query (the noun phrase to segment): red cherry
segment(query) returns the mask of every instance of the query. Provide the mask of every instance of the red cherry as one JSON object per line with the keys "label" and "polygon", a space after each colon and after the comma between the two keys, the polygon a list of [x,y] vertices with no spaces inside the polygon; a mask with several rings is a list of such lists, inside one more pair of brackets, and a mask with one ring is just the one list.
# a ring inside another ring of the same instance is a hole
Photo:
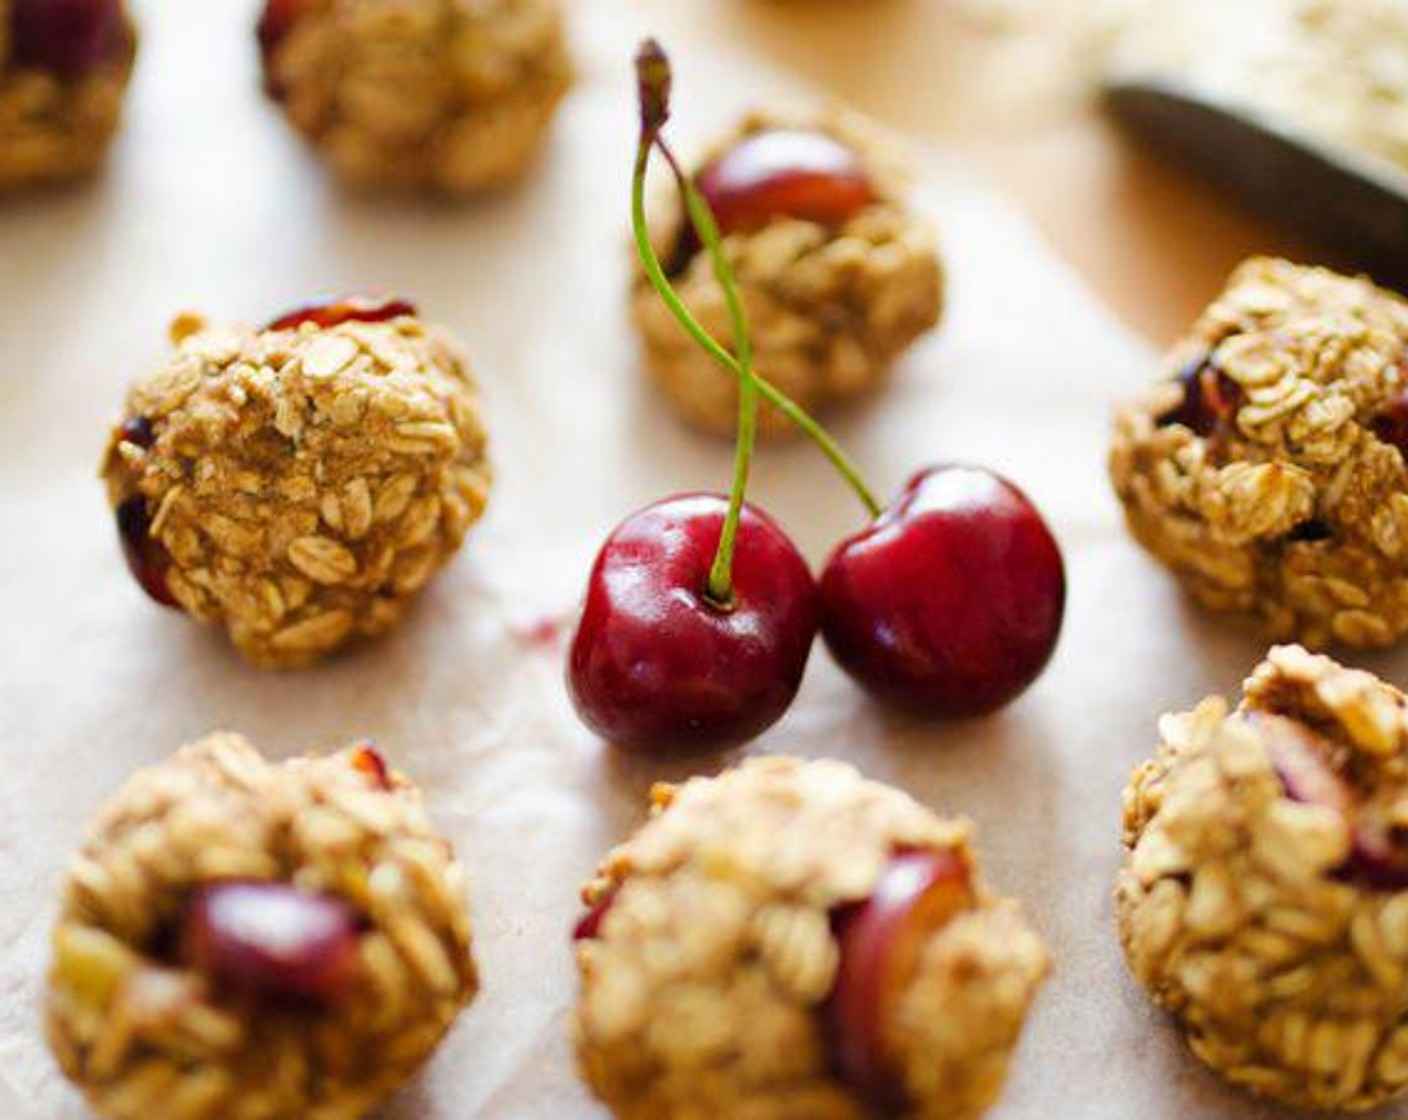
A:
{"label": "red cherry", "polygon": [[1228,429],[1244,399],[1244,393],[1240,386],[1214,365],[1209,357],[1205,356],[1187,365],[1177,378],[1183,397],[1176,406],[1158,418],[1159,427],[1181,425],[1204,439]]}
{"label": "red cherry", "polygon": [[607,915],[613,907],[621,885],[616,884],[600,897],[574,926],[573,942],[596,940],[600,935],[602,926]]}
{"label": "red cherry", "polygon": [[264,329],[271,331],[293,330],[305,323],[311,323],[325,329],[350,321],[367,322],[383,322],[419,314],[417,308],[412,302],[401,299],[375,300],[359,298],[346,298],[312,304],[287,313],[269,323]]}
{"label": "red cherry", "polygon": [[632,515],[612,532],[598,555],[590,577],[584,610],[571,648],[568,675],[570,693],[581,719],[602,737],[628,749],[680,756],[725,747],[757,736],[784,714],[799,687],[816,630],[816,588],[805,561],[785,533],[762,511],[745,505],[736,544],[733,601],[726,609],[710,601],[707,592],[710,571],[726,515],[727,498],[694,493],[663,500]]}
{"label": "red cherry", "polygon": [[171,592],[167,576],[171,561],[164,546],[150,534],[151,520],[145,499],[138,494],[123,501],[116,509],[115,516],[125,559],[133,576],[148,596],[161,605],[180,610],[181,606]]}
{"label": "red cherry", "polygon": [[931,936],[976,903],[968,865],[957,855],[947,851],[917,851],[896,856],[867,901],[839,911],[832,919],[841,955],[836,980],[822,1013],[836,1068],[843,1081],[881,1113],[903,1111],[903,1078],[888,1044],[889,1027],[898,1003],[914,977],[920,955]]}
{"label": "red cherry", "polygon": [[182,961],[237,994],[272,999],[308,1000],[332,1007],[346,998],[360,971],[358,943],[361,923],[351,905],[331,894],[306,890],[284,883],[240,880],[200,888],[183,913],[178,948]]}
{"label": "red cherry", "polygon": [[925,469],[914,476],[894,503],[865,530],[842,543],[831,556],[821,580],[822,631],[835,658],[850,675],[880,698],[924,714],[959,718],[988,713],[1011,701],[1033,682],[1050,659],[1061,629],[1065,597],[1064,566],[1059,548],[1042,517],[1021,490],[982,468],[953,466]]}
{"label": "red cherry", "polygon": [[67,78],[77,78],[100,64],[121,56],[127,46],[128,37],[120,0],[11,0],[10,9],[12,51],[16,65],[42,67]]}
{"label": "red cherry", "polygon": [[[856,152],[826,133],[800,129],[774,129],[747,136],[698,173],[696,183],[724,235],[757,229],[780,217],[787,217],[838,227],[877,199],[876,191]],[[692,227],[685,227],[674,255],[670,272],[678,272],[701,247]]]}
{"label": "red cherry", "polygon": [[855,151],[823,132],[794,129],[777,129],[756,133],[743,139],[698,173],[697,186],[712,210],[722,232],[728,233],[758,228],[779,217],[795,218],[832,226],[841,224],[875,201],[875,190]]}
{"label": "red cherry", "polygon": [[1394,891],[1408,889],[1408,852],[1395,836],[1394,831],[1370,812],[1361,795],[1336,767],[1334,758],[1344,750],[1313,728],[1287,717],[1263,713],[1252,713],[1246,718],[1258,729],[1287,798],[1298,803],[1316,805],[1333,810],[1347,822],[1352,834],[1351,852],[1339,875],[1374,889]]}

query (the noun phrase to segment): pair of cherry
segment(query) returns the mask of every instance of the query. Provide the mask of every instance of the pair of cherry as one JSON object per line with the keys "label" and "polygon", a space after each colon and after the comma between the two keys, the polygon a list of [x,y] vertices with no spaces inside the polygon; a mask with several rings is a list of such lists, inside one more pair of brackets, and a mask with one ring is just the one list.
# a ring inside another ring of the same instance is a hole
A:
{"label": "pair of cherry", "polygon": [[597,558],[570,657],[569,683],[578,711],[592,729],[621,747],[661,753],[689,753],[734,745],[758,735],[784,715],[799,688],[818,627],[841,667],[877,697],[913,712],[951,718],[987,714],[1015,698],[1039,675],[1054,649],[1062,618],[1065,585],[1060,551],[1040,515],[1020,490],[988,471],[968,466],[922,470],[874,522],[835,548],[818,585],[798,549],[779,525],[759,509],[746,507],[737,538],[732,601],[717,603],[708,592],[709,571],[723,530],[728,500],[721,495],[695,494],[666,499],[631,516],[611,534]]}
{"label": "pair of cherry", "polygon": [[[1064,613],[1065,581],[1061,552],[1039,512],[1019,489],[990,471],[965,465],[919,470],[892,503],[882,510],[834,440],[794,403],[751,371],[751,343],[719,237],[786,216],[837,227],[878,198],[856,155],[831,136],[791,129],[752,134],[690,180],[659,133],[669,115],[670,65],[656,44],[647,44],[637,60],[643,118],[633,195],[637,250],[656,289],[684,328],[742,384],[738,470],[732,495],[691,494],[665,499],[629,517],[611,533],[596,559],[569,659],[568,686],[582,720],[605,739],[630,750],[687,754],[734,745],[758,735],[782,716],[798,691],[818,629],[842,668],[878,698],[919,713],[951,718],[987,714],[1014,699],[1039,676],[1054,650]],[[870,510],[873,522],[835,548],[818,582],[784,530],[762,511],[742,503],[755,419],[750,392],[779,408],[818,443]],[[651,151],[659,150],[674,171],[690,219],[680,240],[689,255],[706,247],[734,312],[734,352],[728,353],[705,333],[675,294],[644,226],[643,183]]]}
{"label": "pair of cherry", "polygon": [[49,70],[66,78],[75,78],[95,67],[123,55],[127,38],[120,0],[10,0],[10,42],[13,59],[19,66],[34,66]]}

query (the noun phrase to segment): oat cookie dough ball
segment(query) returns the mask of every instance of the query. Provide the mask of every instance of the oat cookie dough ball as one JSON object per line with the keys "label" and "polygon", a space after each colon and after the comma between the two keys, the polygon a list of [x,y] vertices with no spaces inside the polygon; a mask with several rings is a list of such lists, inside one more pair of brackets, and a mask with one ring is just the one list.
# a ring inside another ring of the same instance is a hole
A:
{"label": "oat cookie dough ball", "polygon": [[1304,1108],[1369,1109],[1399,1094],[1408,1086],[1408,847],[1402,836],[1408,813],[1408,723],[1404,695],[1367,673],[1348,669],[1294,645],[1273,649],[1251,677],[1237,710],[1216,697],[1160,722],[1161,745],[1155,758],[1138,769],[1125,793],[1125,861],[1116,892],[1118,929],[1132,973],[1155,1001],[1174,1016],[1197,1056],[1228,1080],[1259,1095]]}
{"label": "oat cookie dough ball", "polygon": [[[852,400],[881,384],[899,354],[939,321],[944,280],[932,229],[910,206],[904,174],[871,125],[855,115],[834,111],[820,114],[755,112],[706,154],[697,171],[697,183],[719,222],[753,330],[757,369],[811,412],[822,411]],[[644,343],[646,369],[684,418],[706,430],[731,435],[736,421],[737,383],[685,334],[640,271],[632,288],[632,314]],[[673,195],[656,222],[657,249],[683,299],[710,333],[725,343],[731,338],[727,310],[707,256],[685,221],[682,204]],[[765,405],[759,423],[765,435],[791,430],[782,415]]]}
{"label": "oat cookie dough ball", "polygon": [[519,179],[540,147],[557,108],[573,79],[560,0],[267,0],[258,28],[268,94],[282,104],[291,122],[346,184],[362,187],[429,190],[456,196],[499,186]]}
{"label": "oat cookie dough ball", "polygon": [[0,0],[0,192],[67,181],[89,175],[99,167],[117,129],[136,50],[136,36],[122,0]]}
{"label": "oat cookie dough ball", "polygon": [[1223,293],[1170,355],[1164,380],[1116,416],[1111,461],[1112,478],[1134,535],[1208,607],[1254,613],[1276,637],[1295,637],[1311,645],[1384,646],[1402,640],[1408,628],[1408,302],[1363,280],[1259,258],[1240,267]]}
{"label": "oat cookie dough ball", "polygon": [[879,1113],[923,1120],[977,1117],[996,1099],[1030,1003],[1050,967],[1046,951],[1012,902],[992,895],[980,880],[966,822],[940,818],[895,789],[867,780],[844,764],[760,757],[716,778],[656,788],[652,821],[608,856],[583,895],[591,908],[576,931],[582,988],[576,1026],[579,1068],[593,1090],[622,1120],[703,1120],[717,1116],[754,1120],[861,1120]]}
{"label": "oat cookie dough ball", "polygon": [[237,735],[215,734],[181,750],[172,760],[134,775],[105,806],[65,880],[46,1005],[47,1034],[63,1069],[107,1120],[358,1120],[420,1068],[477,988],[462,870],[446,841],[431,829],[417,790],[368,746],[272,765]]}
{"label": "oat cookie dough ball", "polygon": [[455,341],[421,321],[407,302],[350,300],[304,308],[261,329],[211,326],[195,316],[178,319],[172,329],[175,352],[162,366],[136,384],[110,440],[103,471],[126,557],[135,577],[152,598],[224,628],[243,655],[263,667],[295,667],[309,664],[354,640],[379,635],[397,623],[415,596],[458,549],[469,526],[482,514],[490,485],[485,431],[475,384]]}

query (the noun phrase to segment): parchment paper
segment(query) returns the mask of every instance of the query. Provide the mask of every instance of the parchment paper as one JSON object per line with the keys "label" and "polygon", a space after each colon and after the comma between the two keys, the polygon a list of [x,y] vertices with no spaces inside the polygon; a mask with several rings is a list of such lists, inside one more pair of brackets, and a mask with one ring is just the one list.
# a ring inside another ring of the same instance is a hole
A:
{"label": "parchment paper", "polygon": [[[214,727],[240,729],[277,757],[370,735],[422,785],[469,868],[485,990],[428,1069],[384,1114],[399,1120],[595,1120],[603,1115],[572,1076],[566,1021],[576,986],[566,933],[578,909],[576,888],[603,852],[640,820],[649,783],[686,773],[616,757],[578,726],[560,685],[562,646],[536,633],[545,620],[568,624],[597,543],[635,506],[680,489],[726,486],[730,447],[684,431],[640,383],[621,300],[632,109],[628,62],[648,4],[573,0],[570,13],[584,72],[538,173],[522,191],[463,209],[351,199],[334,191],[257,93],[250,0],[151,0],[138,6],[146,37],[127,130],[107,178],[74,192],[0,206],[0,1086],[2,1120],[73,1120],[87,1115],[42,1047],[37,1009],[59,874],[98,802],[131,772]],[[943,810],[971,815],[992,881],[1023,899],[1057,956],[1058,972],[1038,1004],[997,1117],[1160,1118],[1269,1116],[1201,1071],[1125,976],[1112,930],[1109,895],[1119,852],[1119,792],[1127,772],[1152,748],[1157,715],[1238,683],[1263,648],[1252,632],[1196,614],[1125,536],[1102,472],[1110,402],[1151,375],[1152,355],[1101,310],[1008,207],[936,157],[925,162],[923,200],[942,227],[953,287],[943,330],[916,351],[885,394],[838,426],[842,436],[887,490],[923,461],[976,459],[1009,473],[1036,496],[1064,540],[1072,584],[1067,630],[1052,669],[1017,707],[989,721],[942,729],[915,725],[871,706],[818,649],[797,707],[753,750],[844,757]],[[403,291],[466,338],[488,392],[499,477],[488,518],[401,631],[322,670],[279,676],[247,668],[215,634],[149,605],[126,576],[94,469],[126,382],[164,353],[164,322],[183,307],[256,322],[319,291]],[[798,445],[764,453],[753,495],[787,524],[814,559],[862,520],[859,509],[811,449]],[[703,135],[749,102],[797,90],[745,58],[708,57],[679,42],[680,136]]]}

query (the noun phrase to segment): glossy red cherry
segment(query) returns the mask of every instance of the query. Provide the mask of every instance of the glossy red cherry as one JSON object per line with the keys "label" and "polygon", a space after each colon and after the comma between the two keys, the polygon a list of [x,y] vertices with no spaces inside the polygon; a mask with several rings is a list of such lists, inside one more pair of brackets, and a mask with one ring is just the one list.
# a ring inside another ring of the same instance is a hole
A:
{"label": "glossy red cherry", "polygon": [[285,883],[239,880],[204,887],[195,894],[183,914],[178,940],[182,962],[212,978],[218,985],[238,994],[269,999],[307,1000],[333,1007],[348,995],[358,976],[360,921],[350,905],[334,895],[302,889]]}
{"label": "glossy red cherry", "polygon": [[1177,378],[1183,396],[1171,410],[1158,417],[1159,427],[1181,425],[1204,439],[1228,429],[1244,400],[1244,393],[1240,386],[1214,365],[1207,356],[1189,363]]}
{"label": "glossy red cherry", "polygon": [[987,713],[1011,701],[1033,682],[1049,661],[1061,630],[1065,597],[1064,567],[1059,547],[1038,511],[1018,488],[982,468],[950,465],[916,473],[895,502],[865,530],[842,543],[831,556],[821,580],[822,631],[835,658],[850,675],[879,698],[922,714],[962,718]]}
{"label": "glossy red cherry", "polygon": [[875,189],[855,151],[823,132],[794,129],[774,129],[747,136],[698,173],[697,185],[723,233],[756,229],[779,217],[788,217],[838,226],[875,201]]}
{"label": "glossy red cherry", "polygon": [[728,508],[725,497],[694,493],[667,499],[633,514],[613,531],[599,553],[590,577],[584,610],[570,652],[568,679],[571,697],[583,721],[605,739],[628,749],[678,755],[725,747],[757,736],[781,717],[798,690],[816,630],[816,589],[805,561],[785,533],[763,512],[745,504],[733,560],[734,599],[727,609],[709,601],[709,575]]}
{"label": "glossy red cherry", "polygon": [[[878,198],[873,185],[856,152],[826,133],[801,129],[775,129],[748,135],[697,174],[696,184],[723,234],[755,230],[780,217],[795,218],[829,226],[840,226]],[[671,272],[678,272],[701,247],[696,232],[686,226],[671,262]]]}
{"label": "glossy red cherry", "polygon": [[412,302],[401,299],[376,300],[357,298],[346,298],[312,304],[287,313],[270,322],[265,329],[272,331],[293,330],[305,323],[311,323],[325,329],[350,321],[369,322],[382,322],[418,314],[417,307]]}
{"label": "glossy red cherry", "polygon": [[76,78],[95,67],[120,56],[127,47],[127,32],[120,0],[11,0],[10,11],[12,52],[15,64],[48,69],[66,78]]}
{"label": "glossy red cherry", "polygon": [[899,1111],[903,1104],[903,1078],[889,1049],[889,1026],[899,1002],[914,977],[920,955],[932,936],[977,903],[968,866],[958,855],[947,851],[918,851],[900,855],[889,865],[868,901],[841,910],[832,919],[840,952],[836,982],[823,1010],[823,1019],[837,1072],[844,1082],[881,1112]]}
{"label": "glossy red cherry", "polygon": [[181,605],[172,594],[167,576],[170,566],[170,558],[164,546],[150,534],[151,520],[146,501],[142,496],[136,495],[123,501],[114,512],[125,560],[134,578],[150,598],[168,608],[181,609]]}

